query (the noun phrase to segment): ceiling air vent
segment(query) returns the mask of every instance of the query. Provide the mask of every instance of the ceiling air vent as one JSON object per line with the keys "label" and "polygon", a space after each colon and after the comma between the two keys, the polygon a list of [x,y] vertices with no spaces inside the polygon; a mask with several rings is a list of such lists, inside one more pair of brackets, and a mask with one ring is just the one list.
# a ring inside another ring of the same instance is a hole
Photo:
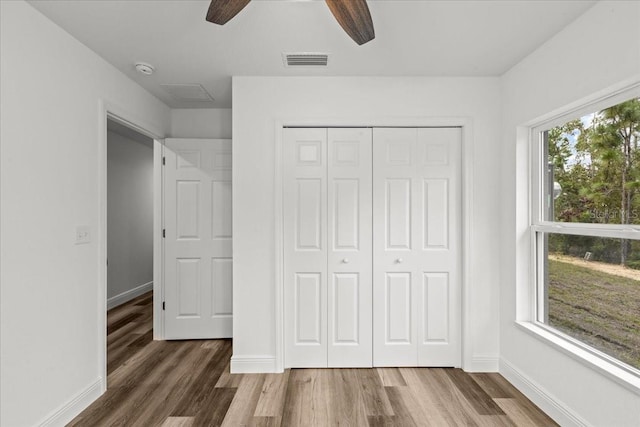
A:
{"label": "ceiling air vent", "polygon": [[161,84],[160,86],[170,94],[175,100],[182,101],[213,101],[213,99],[209,93],[199,84]]}
{"label": "ceiling air vent", "polygon": [[328,53],[310,53],[306,52],[304,53],[283,53],[283,58],[285,66],[290,67],[299,67],[328,66]]}

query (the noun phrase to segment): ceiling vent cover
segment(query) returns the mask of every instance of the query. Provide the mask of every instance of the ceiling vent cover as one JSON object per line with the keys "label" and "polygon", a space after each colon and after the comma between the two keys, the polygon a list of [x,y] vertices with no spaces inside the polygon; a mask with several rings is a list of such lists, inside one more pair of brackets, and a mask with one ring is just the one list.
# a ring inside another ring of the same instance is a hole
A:
{"label": "ceiling vent cover", "polygon": [[212,96],[206,91],[202,85],[198,84],[161,84],[160,86],[170,94],[175,100],[182,101],[213,101]]}
{"label": "ceiling vent cover", "polygon": [[313,53],[305,52],[303,53],[283,53],[283,57],[284,63],[286,67],[305,67],[316,66],[316,67],[328,65],[328,53]]}

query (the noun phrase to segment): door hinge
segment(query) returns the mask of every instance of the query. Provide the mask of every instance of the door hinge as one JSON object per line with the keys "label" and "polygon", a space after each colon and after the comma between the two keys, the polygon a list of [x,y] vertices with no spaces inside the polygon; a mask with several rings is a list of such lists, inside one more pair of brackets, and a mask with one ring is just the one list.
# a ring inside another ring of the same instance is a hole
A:
{"label": "door hinge", "polygon": [[162,232],[162,237],[165,238],[166,236],[166,229],[163,229]]}
{"label": "door hinge", "polygon": [[162,161],[162,165],[166,165],[166,157],[163,156]]}
{"label": "door hinge", "polygon": [[165,310],[165,303],[163,300],[162,305],[162,310]]}

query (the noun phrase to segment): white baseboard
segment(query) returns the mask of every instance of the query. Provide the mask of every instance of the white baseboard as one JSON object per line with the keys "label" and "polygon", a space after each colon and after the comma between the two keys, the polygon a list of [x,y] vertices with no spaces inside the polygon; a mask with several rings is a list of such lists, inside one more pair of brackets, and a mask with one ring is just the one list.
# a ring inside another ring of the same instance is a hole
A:
{"label": "white baseboard", "polygon": [[149,291],[153,290],[153,281],[151,281],[124,292],[120,294],[113,297],[107,299],[107,311],[113,308],[123,304]]}
{"label": "white baseboard", "polygon": [[51,427],[64,426],[79,414],[97,399],[101,396],[106,387],[102,378],[99,378],[74,397],[57,409],[51,413],[42,421],[38,425],[42,427]]}
{"label": "white baseboard", "polygon": [[277,373],[275,357],[269,355],[247,356],[237,356],[233,355],[231,359],[230,369],[231,373]]}
{"label": "white baseboard", "polygon": [[471,358],[470,366],[465,366],[464,369],[467,372],[499,372],[499,357],[496,355],[476,355]]}
{"label": "white baseboard", "polygon": [[548,392],[539,384],[524,374],[517,368],[505,359],[501,357],[499,373],[503,376],[527,397],[560,425],[565,426],[586,427],[591,425],[587,422]]}
{"label": "white baseboard", "polygon": [[[275,373],[282,372],[277,370],[275,357],[269,355],[247,356],[238,356],[234,355],[231,359],[231,373]],[[471,366],[465,367],[465,371],[470,372],[499,372],[499,360],[498,356],[473,356]]]}

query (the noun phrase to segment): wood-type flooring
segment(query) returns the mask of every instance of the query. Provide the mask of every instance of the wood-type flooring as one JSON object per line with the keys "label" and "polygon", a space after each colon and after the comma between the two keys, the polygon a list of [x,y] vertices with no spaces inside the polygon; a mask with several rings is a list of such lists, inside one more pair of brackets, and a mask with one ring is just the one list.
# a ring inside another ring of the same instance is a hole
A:
{"label": "wood-type flooring", "polygon": [[508,426],[553,426],[558,425],[497,373],[468,374],[459,369],[437,368],[315,369],[291,369],[282,374],[229,374],[229,367],[232,350],[230,340],[152,341],[152,297],[150,292],[108,312],[108,391],[71,422],[69,426],[155,426],[170,427],[203,426]]}

